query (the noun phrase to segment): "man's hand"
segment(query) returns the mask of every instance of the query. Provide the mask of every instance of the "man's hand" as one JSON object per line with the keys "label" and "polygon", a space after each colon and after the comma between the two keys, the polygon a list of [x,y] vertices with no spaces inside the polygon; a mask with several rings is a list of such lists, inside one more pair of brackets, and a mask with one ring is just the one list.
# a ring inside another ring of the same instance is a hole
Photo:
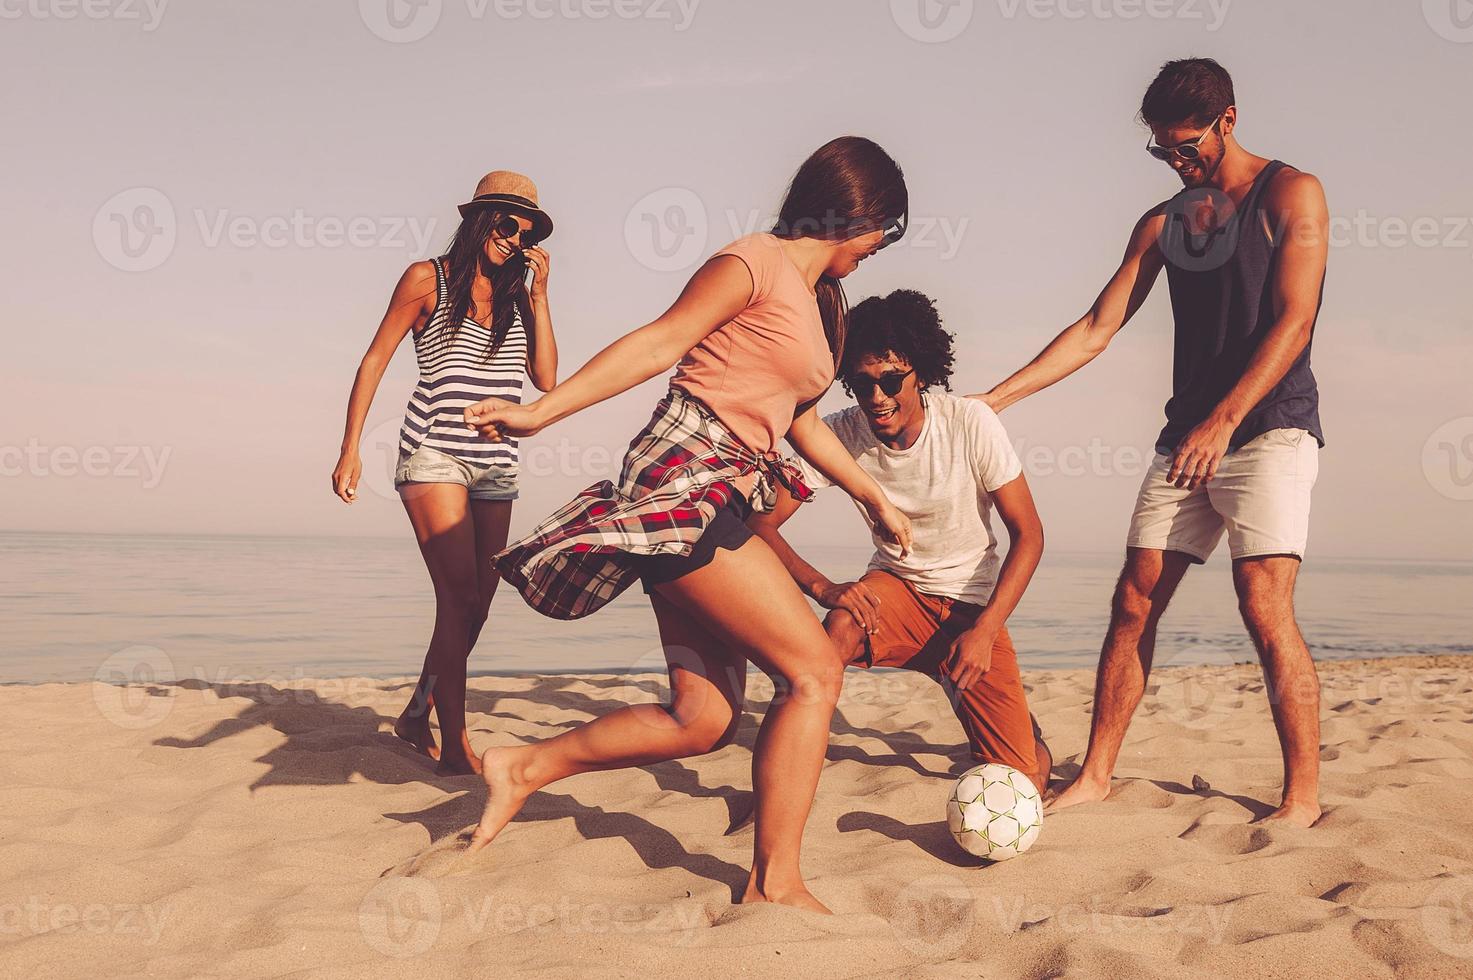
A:
{"label": "man's hand", "polygon": [[994,413],[1000,414],[1004,407],[1003,398],[995,389],[984,393],[979,393],[966,396],[967,398],[979,401],[985,404],[994,411]]}
{"label": "man's hand", "polygon": [[1000,626],[994,626],[980,618],[974,625],[962,633],[952,642],[949,655],[945,664],[948,675],[959,691],[966,691],[990,669],[993,649]]}
{"label": "man's hand", "polygon": [[1191,490],[1204,485],[1214,477],[1227,451],[1235,426],[1215,417],[1210,417],[1187,434],[1175,451],[1166,481],[1180,488]]}
{"label": "man's hand", "polygon": [[832,583],[816,592],[815,599],[824,609],[846,609],[866,634],[873,634],[878,631],[880,599],[862,582]]}

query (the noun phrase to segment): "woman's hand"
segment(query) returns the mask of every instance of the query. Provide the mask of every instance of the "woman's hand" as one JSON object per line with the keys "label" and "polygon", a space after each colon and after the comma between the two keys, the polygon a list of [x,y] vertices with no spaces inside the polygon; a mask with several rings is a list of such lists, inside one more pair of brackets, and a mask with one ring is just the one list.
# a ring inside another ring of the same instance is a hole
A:
{"label": "woman's hand", "polygon": [[332,474],[332,491],[347,504],[353,503],[356,497],[356,491],[362,471],[361,459],[356,451],[343,451]]}
{"label": "woman's hand", "polygon": [[534,299],[545,300],[547,296],[547,283],[550,272],[550,256],[541,246],[532,246],[522,250],[529,268],[533,269],[533,279],[529,289],[530,296]]}
{"label": "woman's hand", "polygon": [[865,508],[876,527],[885,539],[899,545],[902,559],[909,555],[912,545],[912,534],[910,520],[882,493],[880,501],[864,503]]}
{"label": "woman's hand", "polygon": [[498,398],[492,397],[467,407],[464,411],[464,417],[467,427],[478,431],[492,442],[499,442],[509,437],[525,437],[534,435],[544,427],[545,423],[536,408],[540,401],[524,406]]}

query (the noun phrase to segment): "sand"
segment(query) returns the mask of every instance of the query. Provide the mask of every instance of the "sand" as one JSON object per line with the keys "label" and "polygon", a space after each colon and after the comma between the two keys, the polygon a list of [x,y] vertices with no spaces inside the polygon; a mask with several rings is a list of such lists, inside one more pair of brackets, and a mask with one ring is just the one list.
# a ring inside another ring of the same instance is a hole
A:
{"label": "sand", "polygon": [[[828,918],[778,908],[732,906],[750,856],[751,829],[723,834],[748,801],[750,744],[771,687],[759,682],[738,743],[704,759],[571,779],[536,797],[495,845],[463,858],[454,837],[475,822],[482,799],[477,778],[441,778],[389,732],[409,681],[362,680],[1,687],[0,826],[0,976],[202,976],[780,976],[1473,976],[1473,680],[1459,657],[1324,663],[1324,817],[1314,830],[1251,826],[1275,802],[1280,760],[1256,667],[1162,669],[1128,739],[1111,800],[1048,816],[1036,847],[1016,860],[985,867],[956,848],[942,821],[952,775],[968,765],[943,692],[923,677],[851,672],[806,840],[805,863],[814,892],[841,914]],[[656,697],[658,677],[558,676],[473,678],[469,701],[473,741],[481,747],[550,735],[622,703]],[[1074,772],[1087,735],[1091,672],[1031,672],[1031,700],[1057,756],[1056,777]]]}

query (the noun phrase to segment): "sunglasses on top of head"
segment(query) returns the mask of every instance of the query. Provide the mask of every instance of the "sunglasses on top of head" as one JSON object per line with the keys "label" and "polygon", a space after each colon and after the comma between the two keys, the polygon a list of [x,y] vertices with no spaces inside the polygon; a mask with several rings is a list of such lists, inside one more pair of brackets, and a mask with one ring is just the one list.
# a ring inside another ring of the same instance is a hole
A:
{"label": "sunglasses on top of head", "polygon": [[1201,154],[1201,144],[1210,133],[1214,131],[1225,114],[1225,112],[1217,117],[1210,126],[1194,139],[1169,147],[1164,147],[1151,143],[1148,139],[1147,152],[1156,159],[1167,163],[1175,156],[1179,157],[1184,160],[1193,161],[1198,159]]}
{"label": "sunglasses on top of head", "polygon": [[887,373],[877,378],[866,375],[854,375],[847,378],[846,383],[857,399],[861,399],[871,397],[876,386],[888,397],[896,397],[902,389],[905,379],[914,373],[914,368],[908,371]]}

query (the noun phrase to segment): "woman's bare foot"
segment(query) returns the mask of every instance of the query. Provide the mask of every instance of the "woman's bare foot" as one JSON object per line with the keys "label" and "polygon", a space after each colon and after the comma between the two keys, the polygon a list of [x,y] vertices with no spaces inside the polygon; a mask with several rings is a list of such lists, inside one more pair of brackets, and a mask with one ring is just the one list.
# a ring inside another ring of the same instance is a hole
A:
{"label": "woman's bare foot", "polygon": [[787,890],[763,889],[757,884],[757,876],[754,870],[751,876],[746,890],[741,900],[741,904],[750,904],[766,902],[791,906],[826,915],[834,914],[801,884]]}
{"label": "woman's bare foot", "polygon": [[489,749],[480,759],[481,774],[487,786],[488,796],[481,820],[467,848],[467,853],[474,853],[491,842],[516,815],[535,788],[526,777],[526,770],[533,745]]}
{"label": "woman's bare foot", "polygon": [[1099,781],[1081,776],[1060,791],[1045,796],[1045,814],[1080,804],[1103,801],[1109,794],[1109,780]]}
{"label": "woman's bare foot", "polygon": [[470,746],[467,732],[462,730],[458,739],[453,741],[447,739],[447,745],[441,750],[440,763],[436,771],[442,775],[482,774],[482,762]]}
{"label": "woman's bare foot", "polygon": [[1285,801],[1279,808],[1254,822],[1262,824],[1279,823],[1305,828],[1311,827],[1321,816],[1321,809],[1317,803],[1300,803]]}
{"label": "woman's bare foot", "polygon": [[407,709],[396,721],[393,729],[396,736],[410,744],[418,751],[437,761],[441,758],[440,750],[434,738],[428,717],[418,717],[411,715]]}

